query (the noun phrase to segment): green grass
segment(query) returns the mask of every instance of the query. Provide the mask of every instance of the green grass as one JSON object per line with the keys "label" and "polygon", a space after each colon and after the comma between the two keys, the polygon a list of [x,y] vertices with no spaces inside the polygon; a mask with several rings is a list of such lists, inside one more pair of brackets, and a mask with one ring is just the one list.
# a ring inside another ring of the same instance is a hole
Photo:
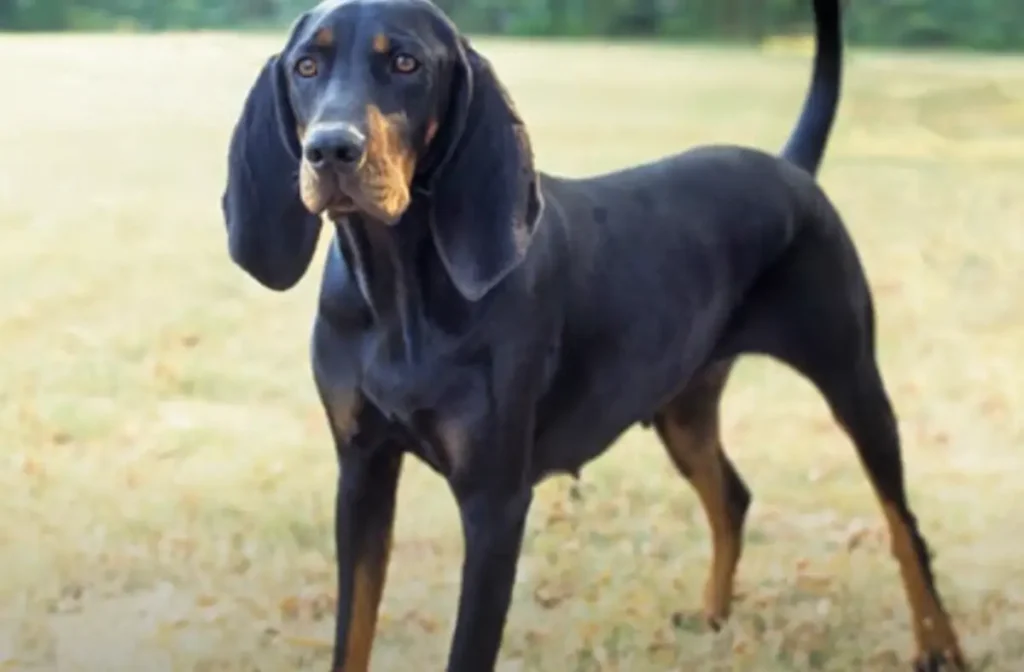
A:
{"label": "green grass", "polygon": [[[336,465],[306,361],[319,270],[286,295],[263,290],[229,262],[219,210],[227,138],[248,86],[278,39],[258,36],[35,36],[0,40],[0,419],[0,670],[199,671],[327,669],[334,592],[331,510]],[[877,295],[882,367],[900,416],[912,501],[937,555],[936,570],[969,656],[983,671],[1024,669],[1024,414],[1024,59],[853,53],[848,60],[843,103],[821,178],[848,221]],[[502,654],[503,670],[904,670],[913,647],[905,603],[877,506],[850,446],[809,384],[775,363],[743,361],[725,394],[726,446],[755,493],[733,620],[721,634],[706,633],[696,617],[710,549],[702,510],[649,432],[634,431],[584,472],[581,502],[570,499],[564,478],[539,487]],[[711,140],[780,148],[801,105],[811,64],[806,53],[482,41],[528,121],[540,166],[556,173],[579,175],[626,165]],[[441,480],[412,463],[403,478],[396,545],[374,657],[375,670],[442,670],[455,610],[461,539],[454,507]]]}

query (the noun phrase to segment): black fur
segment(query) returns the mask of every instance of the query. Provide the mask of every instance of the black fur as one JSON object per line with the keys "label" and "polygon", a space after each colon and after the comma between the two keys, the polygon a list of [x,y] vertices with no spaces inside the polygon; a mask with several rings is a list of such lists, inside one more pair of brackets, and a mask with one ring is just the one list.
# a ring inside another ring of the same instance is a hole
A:
{"label": "black fur", "polygon": [[433,206],[430,223],[439,254],[456,286],[467,299],[478,301],[509,273],[524,257],[543,206],[529,140],[525,128],[488,62],[467,46],[458,50],[449,124],[458,129],[455,137],[441,139],[454,143],[460,150],[444,164],[435,169],[436,183],[425,189]]}

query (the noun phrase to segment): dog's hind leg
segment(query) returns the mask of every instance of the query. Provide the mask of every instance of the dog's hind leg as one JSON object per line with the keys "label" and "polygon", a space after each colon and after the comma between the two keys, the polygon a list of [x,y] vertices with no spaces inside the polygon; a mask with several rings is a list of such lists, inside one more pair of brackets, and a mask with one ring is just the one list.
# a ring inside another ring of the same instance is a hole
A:
{"label": "dog's hind leg", "polygon": [[822,392],[836,420],[852,441],[882,507],[890,534],[892,552],[898,562],[912,617],[912,624],[918,651],[914,665],[917,670],[949,669],[945,665],[963,669],[963,658],[953,626],[936,588],[928,548],[908,502],[897,422],[876,361],[874,339],[874,313],[866,281],[851,244],[836,227],[808,232],[795,242],[782,260],[762,277],[735,318],[733,353],[756,352],[775,357],[804,375]]}
{"label": "dog's hind leg", "polygon": [[742,534],[745,517],[751,501],[750,492],[723,451],[719,428],[719,404],[733,361],[723,361],[711,365],[689,383],[685,389],[655,415],[654,426],[676,467],[697,492],[709,522],[712,536],[712,562],[704,593],[705,616],[710,626],[717,631],[729,615],[732,597],[735,571],[742,551]]}
{"label": "dog's hind leg", "polygon": [[840,369],[830,371],[814,370],[815,382],[827,399],[837,421],[852,440],[882,507],[890,534],[891,552],[898,561],[912,616],[912,625],[918,649],[915,670],[949,669],[942,664],[963,667],[963,660],[955,632],[936,588],[929,550],[908,502],[897,422],[874,359],[868,358],[850,366],[845,372]]}

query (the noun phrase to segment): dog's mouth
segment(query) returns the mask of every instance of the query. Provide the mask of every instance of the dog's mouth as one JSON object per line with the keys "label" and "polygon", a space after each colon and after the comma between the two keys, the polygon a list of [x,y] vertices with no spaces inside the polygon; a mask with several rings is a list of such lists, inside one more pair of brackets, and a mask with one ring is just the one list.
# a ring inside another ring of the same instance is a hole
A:
{"label": "dog's mouth", "polygon": [[358,213],[386,224],[395,224],[408,207],[410,200],[409,186],[405,183],[404,176],[393,176],[375,169],[369,162],[356,175],[320,174],[304,161],[300,171],[300,193],[303,204],[313,214],[327,214],[329,218],[336,219]]}

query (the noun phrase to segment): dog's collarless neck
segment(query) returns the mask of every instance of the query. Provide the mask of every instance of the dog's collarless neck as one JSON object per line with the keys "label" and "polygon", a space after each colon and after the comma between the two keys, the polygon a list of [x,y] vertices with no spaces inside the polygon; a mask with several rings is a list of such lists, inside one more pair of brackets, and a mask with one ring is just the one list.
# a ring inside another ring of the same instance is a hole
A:
{"label": "dog's collarless neck", "polygon": [[335,221],[336,239],[347,267],[347,272],[358,287],[376,329],[388,334],[388,347],[395,349],[393,356],[418,361],[420,349],[424,346],[424,325],[430,324],[429,332],[453,333],[464,321],[468,307],[448,277],[436,252],[426,217],[428,211],[423,204],[410,210],[397,224],[389,225],[354,215]]}

